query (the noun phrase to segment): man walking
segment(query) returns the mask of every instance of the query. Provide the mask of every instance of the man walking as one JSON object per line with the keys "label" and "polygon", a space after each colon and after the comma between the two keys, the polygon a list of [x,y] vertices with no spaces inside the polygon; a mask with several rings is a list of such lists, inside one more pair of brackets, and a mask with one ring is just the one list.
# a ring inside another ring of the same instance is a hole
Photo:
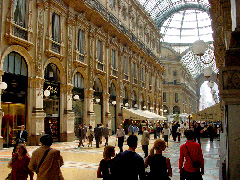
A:
{"label": "man walking", "polygon": [[144,150],[145,158],[148,156],[148,150],[149,140],[150,138],[149,133],[146,129],[146,127],[143,127],[142,130],[143,132],[141,141],[142,147],[143,152]]}
{"label": "man walking", "polygon": [[22,138],[20,139],[24,139],[25,143],[28,141],[28,134],[26,130],[25,129],[25,125],[21,125],[21,130],[19,131],[18,132],[17,136],[15,140],[16,142],[16,140]]}
{"label": "man walking", "polygon": [[106,125],[103,129],[103,136],[105,139],[105,146],[109,145],[108,144],[108,140],[109,134],[108,124],[106,124]]}
{"label": "man walking", "polygon": [[[200,144],[195,142],[194,139],[194,132],[191,130],[186,130],[185,133],[184,133],[187,139],[187,142],[180,147],[180,153],[179,164],[180,174],[181,180],[202,180],[202,176],[204,173],[204,161]],[[184,166],[183,167],[183,163],[184,161]],[[184,158],[185,159],[185,163],[184,160]]]}
{"label": "man walking", "polygon": [[124,151],[124,152],[118,154],[115,159],[115,167],[113,172],[114,176],[114,179],[119,180],[124,180],[122,179],[131,180],[138,180],[138,176],[140,179],[141,180],[145,180],[145,170],[144,161],[142,157],[134,151],[137,149],[138,140],[137,136],[133,135],[130,135],[127,140],[127,143],[129,147],[129,149]]}
{"label": "man walking", "polygon": [[97,127],[94,128],[94,134],[96,142],[96,148],[99,148],[100,141],[102,136],[102,129],[100,128],[100,124],[97,124]]}
{"label": "man walking", "polygon": [[78,133],[79,143],[78,147],[80,147],[82,144],[83,148],[84,146],[82,141],[84,136],[84,131],[82,127],[82,124],[79,124],[79,132]]}
{"label": "man walking", "polygon": [[51,148],[52,142],[53,144],[53,139],[51,135],[45,134],[40,138],[41,146],[32,153],[32,156],[28,167],[31,171],[36,172],[37,176],[37,180],[62,180],[64,179],[61,172],[60,168],[63,164],[63,159],[61,155],[60,156],[60,151],[55,149]]}

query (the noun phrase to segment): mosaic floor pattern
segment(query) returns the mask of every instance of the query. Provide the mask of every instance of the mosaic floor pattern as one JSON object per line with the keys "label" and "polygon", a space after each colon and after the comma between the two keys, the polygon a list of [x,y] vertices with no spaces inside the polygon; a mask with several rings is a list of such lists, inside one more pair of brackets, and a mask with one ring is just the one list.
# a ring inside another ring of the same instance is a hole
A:
{"label": "mosaic floor pattern", "polygon": [[[87,147],[87,142],[84,143],[85,147],[77,148],[78,142],[77,140],[72,142],[62,142],[54,143],[52,147],[60,150],[64,160],[64,164],[61,168],[65,180],[97,180],[96,173],[99,163],[102,158],[102,156],[104,145],[99,148],[95,148],[95,142],[93,142],[93,147]],[[210,143],[209,139],[202,139],[202,149],[205,161],[205,173],[203,176],[203,180],[215,180],[219,179],[219,167],[220,159],[219,154],[220,146],[219,139],[214,139],[214,143]],[[163,155],[170,158],[173,174],[172,180],[179,180],[179,172],[178,163],[180,151],[180,145],[186,142],[186,138],[182,138],[181,143],[177,142],[173,142],[170,138],[169,145],[163,153]],[[11,153],[13,148],[5,148],[2,150],[0,150],[0,180],[4,180],[7,176],[10,171],[10,169],[6,167],[11,157]],[[139,144],[136,150],[143,158],[144,155],[140,143],[141,135],[139,135]],[[28,151],[31,156],[33,152],[39,146],[27,146]],[[116,145],[116,139],[114,135],[109,138],[109,145]],[[152,134],[151,137],[149,151],[152,146],[154,141]],[[124,149],[125,151],[128,147],[125,142],[123,150]],[[116,153],[120,150],[116,147]],[[36,174],[33,178],[36,179]]]}

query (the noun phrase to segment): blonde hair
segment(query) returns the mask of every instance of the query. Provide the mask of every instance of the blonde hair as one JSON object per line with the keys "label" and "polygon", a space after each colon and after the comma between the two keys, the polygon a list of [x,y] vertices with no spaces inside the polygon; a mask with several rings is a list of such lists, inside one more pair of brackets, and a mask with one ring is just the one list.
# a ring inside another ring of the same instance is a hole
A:
{"label": "blonde hair", "polygon": [[150,151],[150,156],[153,156],[154,154],[154,150],[164,151],[166,146],[166,145],[165,141],[161,139],[157,139],[154,143],[154,144]]}
{"label": "blonde hair", "polygon": [[115,153],[115,147],[113,146],[109,146],[111,145],[107,146],[104,148],[103,157],[105,159],[109,158],[110,160],[113,153],[114,151]]}

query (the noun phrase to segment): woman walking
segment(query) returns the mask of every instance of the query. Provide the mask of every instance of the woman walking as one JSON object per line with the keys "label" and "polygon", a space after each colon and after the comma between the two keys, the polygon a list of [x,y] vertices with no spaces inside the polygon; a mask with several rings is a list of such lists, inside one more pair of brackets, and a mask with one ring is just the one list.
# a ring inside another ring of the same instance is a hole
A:
{"label": "woman walking", "polygon": [[[162,155],[162,151],[164,151],[166,147],[165,141],[161,140],[162,139],[157,139],[154,143],[154,145],[152,149],[150,151],[150,155],[146,158],[145,163],[145,167],[147,168],[149,164],[150,168],[150,172],[148,176],[148,179],[151,180],[161,179],[162,180],[170,180],[169,176],[172,177],[172,170],[171,166],[170,159],[165,157]],[[154,150],[156,151],[154,154]]]}
{"label": "woman walking", "polygon": [[34,174],[33,172],[29,170],[28,166],[30,161],[30,157],[28,155],[26,147],[22,144],[18,144],[18,146],[16,148],[16,153],[13,154],[12,159],[10,162],[9,167],[13,168],[12,169],[12,180],[26,180],[28,179],[28,175],[30,175],[30,180],[33,180],[33,176]]}
{"label": "woman walking", "polygon": [[166,143],[166,147],[168,147],[168,140],[170,132],[170,129],[169,129],[167,124],[165,122],[163,130],[164,140]]}
{"label": "woman walking", "polygon": [[122,124],[120,124],[118,130],[117,128],[116,137],[118,141],[118,146],[120,150],[120,152],[123,152],[123,144],[125,136],[125,132],[122,126]]}
{"label": "woman walking", "polygon": [[88,147],[91,145],[92,148],[92,143],[94,136],[94,132],[91,125],[90,127],[89,125],[89,127],[86,134],[87,135],[88,143]]}

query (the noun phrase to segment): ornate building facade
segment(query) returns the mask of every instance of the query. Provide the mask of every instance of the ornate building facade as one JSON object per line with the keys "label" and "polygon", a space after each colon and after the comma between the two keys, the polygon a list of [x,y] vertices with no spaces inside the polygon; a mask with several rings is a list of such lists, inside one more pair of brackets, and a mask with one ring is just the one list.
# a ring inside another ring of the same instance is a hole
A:
{"label": "ornate building facade", "polygon": [[165,116],[175,114],[190,114],[195,112],[198,110],[199,98],[197,94],[199,86],[196,81],[189,72],[186,68],[181,62],[179,58],[181,56],[177,56],[175,52],[170,49],[166,47],[161,47],[161,62],[164,64],[165,70],[163,73],[163,110],[163,115]]}
{"label": "ornate building facade", "polygon": [[159,114],[162,107],[161,86],[163,67],[160,61],[160,35],[158,29],[148,15],[136,1],[89,0],[85,1],[59,0],[1,0],[0,4],[2,8],[0,14],[1,39],[0,44],[1,61],[0,65],[2,82],[6,82],[8,86],[1,94],[1,112],[2,120],[0,124],[0,146],[11,144],[15,134],[21,124],[25,124],[29,135],[29,144],[34,145],[38,143],[38,139],[42,133],[52,133],[56,141],[71,141],[75,139],[74,129],[78,123],[95,126],[100,123],[107,124],[114,132],[117,125],[123,122],[122,107],[127,104],[131,107],[143,108],[145,106],[152,111]]}

